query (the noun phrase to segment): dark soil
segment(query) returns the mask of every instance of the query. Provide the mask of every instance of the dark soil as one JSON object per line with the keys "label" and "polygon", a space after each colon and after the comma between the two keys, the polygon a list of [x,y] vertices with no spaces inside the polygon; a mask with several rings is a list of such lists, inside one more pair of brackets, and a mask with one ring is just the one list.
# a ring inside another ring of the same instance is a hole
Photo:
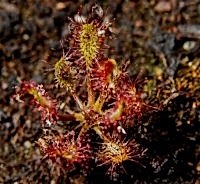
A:
{"label": "dark soil", "polygon": [[46,84],[47,89],[52,89],[53,75],[49,70],[62,54],[62,48],[59,42],[68,35],[67,27],[69,23],[68,17],[74,17],[81,4],[86,9],[93,1],[76,0],[72,1],[62,0],[58,1],[54,0],[1,0],[0,7],[0,115],[0,183],[4,184],[61,183],[81,184],[90,183],[147,183],[198,184],[200,171],[200,120],[200,0],[148,0],[118,0],[98,1],[105,11],[107,15],[113,19],[113,26],[114,38],[108,42],[112,47],[107,54],[111,57],[122,63],[130,59],[129,73],[136,82],[144,101],[153,106],[159,107],[157,111],[145,113],[141,123],[139,123],[130,131],[142,146],[148,149],[146,157],[141,161],[143,166],[136,165],[131,167],[125,162],[127,173],[119,177],[117,181],[110,180],[103,169],[96,168],[89,172],[87,176],[74,172],[67,174],[43,159],[41,154],[35,143],[42,133],[42,128],[39,115],[25,103],[19,103],[12,100],[12,96],[15,91],[14,87],[22,80],[33,80],[39,83]]}

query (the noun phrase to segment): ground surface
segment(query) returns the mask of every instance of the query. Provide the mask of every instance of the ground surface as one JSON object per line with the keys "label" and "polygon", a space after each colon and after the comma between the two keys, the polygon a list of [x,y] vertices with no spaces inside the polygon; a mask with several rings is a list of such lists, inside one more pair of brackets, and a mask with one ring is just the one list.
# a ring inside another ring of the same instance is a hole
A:
{"label": "ground surface", "polygon": [[114,18],[113,25],[114,38],[109,43],[113,49],[108,52],[109,56],[114,58],[119,62],[130,60],[131,64],[128,69],[133,79],[137,79],[138,87],[144,99],[147,103],[161,107],[159,111],[146,115],[142,123],[134,127],[133,134],[144,147],[148,148],[148,153],[143,162],[144,167],[127,168],[128,174],[113,182],[100,170],[96,169],[87,176],[83,176],[76,173],[60,174],[57,168],[49,165],[48,161],[42,159],[39,149],[35,145],[35,141],[43,134],[39,115],[33,112],[29,105],[12,101],[11,97],[14,93],[14,88],[20,80],[33,80],[37,82],[46,84],[49,91],[53,80],[52,73],[46,71],[63,53],[59,42],[68,34],[67,27],[69,22],[67,17],[73,16],[81,5],[89,5],[92,1],[68,1],[28,0],[24,1],[18,0],[1,0],[0,5],[0,122],[0,183],[10,184],[41,183],[79,183],[105,183],[195,183],[199,182],[198,174],[200,174],[200,148],[198,144],[200,128],[199,123],[200,114],[199,110],[200,90],[200,0],[176,0],[158,1],[136,0],[130,1],[118,0],[98,1],[110,17]]}

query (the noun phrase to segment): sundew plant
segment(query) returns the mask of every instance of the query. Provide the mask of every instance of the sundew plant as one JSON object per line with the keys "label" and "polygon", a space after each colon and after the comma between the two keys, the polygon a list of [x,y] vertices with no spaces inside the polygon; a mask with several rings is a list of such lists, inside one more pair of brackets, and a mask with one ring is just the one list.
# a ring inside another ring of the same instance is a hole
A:
{"label": "sundew plant", "polygon": [[134,126],[137,118],[141,117],[148,107],[142,100],[135,86],[134,82],[126,71],[126,67],[120,66],[115,59],[107,57],[105,53],[109,47],[106,40],[112,38],[111,23],[105,16],[101,7],[95,4],[87,16],[83,16],[80,11],[72,18],[68,19],[70,20],[69,29],[70,33],[66,39],[69,44],[69,48],[64,49],[62,57],[54,64],[55,88],[62,88],[66,92],[66,96],[71,99],[70,103],[66,102],[66,106],[67,111],[63,112],[63,108],[61,108],[61,102],[55,97],[51,97],[46,91],[44,86],[33,81],[22,81],[16,88],[16,99],[23,101],[25,97],[29,99],[31,104],[34,106],[36,111],[40,113],[43,127],[53,127],[59,122],[69,123],[69,128],[63,131],[64,133],[49,135],[45,134],[36,141],[39,146],[44,158],[48,159],[60,167],[64,168],[66,173],[78,168],[84,171],[85,175],[90,169],[90,163],[94,162],[96,167],[102,167],[106,168],[106,173],[114,179],[120,172],[126,172],[126,168],[122,165],[127,161],[131,163],[142,165],[140,161],[145,155],[147,149],[142,147],[129,132],[128,130]]}

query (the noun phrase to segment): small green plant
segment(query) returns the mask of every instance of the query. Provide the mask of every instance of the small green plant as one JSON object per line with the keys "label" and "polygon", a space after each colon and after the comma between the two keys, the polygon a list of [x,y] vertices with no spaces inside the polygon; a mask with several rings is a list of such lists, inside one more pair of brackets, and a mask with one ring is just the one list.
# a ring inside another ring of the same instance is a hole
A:
{"label": "small green plant", "polygon": [[[102,9],[98,4],[92,7],[90,15],[86,17],[79,12],[74,17],[71,21],[69,26],[70,32],[68,39],[70,47],[54,65],[55,86],[66,89],[66,95],[70,96],[76,104],[76,108],[71,109],[69,104],[67,114],[62,112],[59,101],[50,97],[45,90],[42,84],[37,84],[32,81],[23,81],[16,89],[16,97],[22,101],[27,94],[36,110],[40,112],[42,120],[44,126],[54,126],[58,121],[71,122],[73,130],[65,130],[66,134],[54,135],[43,135],[37,142],[41,150],[45,157],[50,159],[54,162],[70,171],[78,165],[87,173],[87,168],[85,166],[90,160],[94,160],[97,167],[106,167],[109,175],[113,176],[117,174],[125,161],[131,161],[135,163],[140,163],[139,159],[144,156],[146,150],[139,145],[133,137],[130,139],[131,135],[127,135],[127,130],[133,126],[135,118],[142,116],[145,105],[142,101],[133,82],[126,71],[121,67],[117,63],[114,59],[105,57],[105,51],[108,47],[105,42],[107,38],[110,38],[111,32],[111,22],[106,20]],[[79,123],[74,128],[74,122]],[[97,142],[96,148],[92,145]]]}

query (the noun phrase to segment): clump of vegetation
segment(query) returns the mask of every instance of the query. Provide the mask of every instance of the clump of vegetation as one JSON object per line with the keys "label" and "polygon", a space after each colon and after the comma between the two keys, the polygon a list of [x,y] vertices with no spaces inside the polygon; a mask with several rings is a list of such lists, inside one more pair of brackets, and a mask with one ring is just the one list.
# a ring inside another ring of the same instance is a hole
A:
{"label": "clump of vegetation", "polygon": [[[64,134],[50,136],[46,135],[40,138],[37,142],[44,156],[52,160],[62,167],[67,167],[69,171],[74,168],[77,163],[85,169],[86,163],[93,159],[99,167],[105,165],[107,166],[107,171],[112,177],[116,175],[125,161],[131,161],[140,164],[140,158],[144,156],[146,149],[141,147],[134,138],[126,139],[127,135],[126,130],[130,127],[134,126],[134,118],[142,116],[144,110],[147,106],[141,99],[133,82],[124,68],[119,66],[115,60],[105,56],[105,51],[108,47],[104,41],[111,36],[111,22],[105,20],[103,11],[100,6],[96,5],[92,7],[91,13],[87,18],[78,12],[71,21],[69,28],[71,33],[67,40],[71,43],[69,50],[63,52],[63,56],[54,64],[55,82],[55,86],[66,89],[66,95],[71,96],[75,105],[75,110],[70,109],[70,103],[67,108],[69,113],[60,112],[60,102],[50,97],[45,90],[42,84],[37,84],[33,81],[24,81],[16,88],[17,92],[16,97],[21,100],[27,94],[30,98],[32,103],[35,107],[35,110],[41,112],[41,116],[44,126],[53,126],[59,121],[68,121],[72,124],[78,121],[78,125],[71,130],[66,130]],[[98,149],[93,146],[96,140]]]}

